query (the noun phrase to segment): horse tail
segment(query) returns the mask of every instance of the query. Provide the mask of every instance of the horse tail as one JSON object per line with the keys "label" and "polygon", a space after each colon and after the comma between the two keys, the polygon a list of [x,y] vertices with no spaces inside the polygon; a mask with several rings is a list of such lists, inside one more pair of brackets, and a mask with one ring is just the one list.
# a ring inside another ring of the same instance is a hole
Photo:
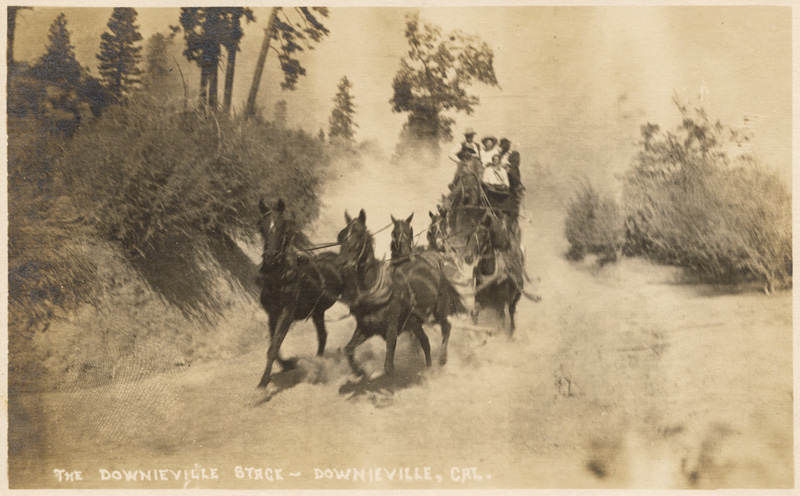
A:
{"label": "horse tail", "polygon": [[446,310],[446,314],[449,315],[463,314],[467,312],[467,310],[465,306],[461,295],[442,272],[440,286],[440,294],[445,297],[449,307]]}

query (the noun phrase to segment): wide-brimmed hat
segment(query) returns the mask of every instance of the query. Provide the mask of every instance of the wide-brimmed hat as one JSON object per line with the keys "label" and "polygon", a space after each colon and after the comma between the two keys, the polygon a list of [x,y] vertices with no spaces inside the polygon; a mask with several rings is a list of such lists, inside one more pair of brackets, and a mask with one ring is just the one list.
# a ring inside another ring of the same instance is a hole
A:
{"label": "wide-brimmed hat", "polygon": [[468,126],[464,132],[464,135],[474,135],[476,134],[473,128]]}
{"label": "wide-brimmed hat", "polygon": [[487,142],[491,142],[492,146],[496,145],[498,142],[497,138],[496,138],[492,136],[486,136],[481,139],[481,143],[486,146]]}

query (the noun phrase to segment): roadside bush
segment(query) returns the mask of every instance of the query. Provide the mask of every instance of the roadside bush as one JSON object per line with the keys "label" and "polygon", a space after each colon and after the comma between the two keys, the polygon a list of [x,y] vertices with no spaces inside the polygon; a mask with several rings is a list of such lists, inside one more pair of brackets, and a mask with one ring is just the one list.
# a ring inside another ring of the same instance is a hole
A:
{"label": "roadside bush", "polygon": [[569,201],[565,225],[565,234],[570,244],[570,249],[567,255],[572,260],[582,260],[586,254],[596,254],[600,256],[600,262],[604,263],[615,260],[624,240],[623,219],[617,204],[612,198],[602,194],[587,181],[581,185],[578,190]]}
{"label": "roadside bush", "polygon": [[263,197],[270,201],[283,197],[301,224],[315,218],[319,209],[318,189],[328,157],[323,144],[301,131],[282,129],[260,119],[230,118],[219,114],[179,111],[139,94],[126,104],[109,109],[100,120],[84,127],[66,146],[58,167],[58,185],[70,197],[98,238],[113,243],[158,293],[187,312],[201,315],[214,310],[213,280],[221,274],[214,272],[214,258],[221,246],[236,247],[232,239],[255,239],[258,201]]}
{"label": "roadside bush", "polygon": [[146,253],[175,234],[201,239],[217,230],[236,237],[253,235],[258,217],[257,204],[261,196],[271,200],[283,195],[290,203],[290,208],[302,223],[317,216],[319,205],[317,190],[320,179],[318,168],[328,162],[324,150],[317,140],[298,131],[281,129],[259,120],[246,121],[209,113],[181,112],[158,105],[141,95],[126,105],[113,108],[100,120],[77,135],[65,150],[60,169],[62,183],[103,237],[119,243],[126,252]]}
{"label": "roadside bush", "polygon": [[664,133],[655,125],[643,126],[642,149],[624,179],[624,192],[626,212],[626,254],[647,256],[660,262],[682,266],[712,282],[727,283],[760,281],[767,291],[791,285],[791,195],[787,186],[771,171],[749,155],[731,156],[739,137],[737,132],[709,119],[703,110],[690,111],[685,106],[677,105],[683,116],[683,122],[676,130]]}

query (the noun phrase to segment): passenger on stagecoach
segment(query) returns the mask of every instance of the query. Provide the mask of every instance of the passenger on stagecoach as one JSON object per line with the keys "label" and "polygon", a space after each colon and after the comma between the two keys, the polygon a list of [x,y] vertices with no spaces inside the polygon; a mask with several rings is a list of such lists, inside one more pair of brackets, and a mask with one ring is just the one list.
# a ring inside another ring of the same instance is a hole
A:
{"label": "passenger on stagecoach", "polygon": [[448,156],[448,158],[457,164],[472,156],[479,158],[481,157],[481,152],[480,145],[473,140],[476,133],[473,128],[469,127],[464,132],[465,140],[457,145]]}
{"label": "passenger on stagecoach", "polygon": [[491,136],[486,136],[480,141],[483,145],[483,149],[481,151],[481,157],[483,166],[486,167],[490,166],[492,164],[492,160],[494,156],[501,152],[497,146],[498,141],[495,137]]}
{"label": "passenger on stagecoach", "polygon": [[508,169],[508,167],[510,164],[509,160],[512,153],[511,144],[510,140],[506,138],[501,138],[498,145],[497,153],[501,158],[501,162],[504,168]]}
{"label": "passenger on stagecoach", "polygon": [[486,189],[494,193],[508,195],[510,192],[510,186],[508,174],[502,164],[502,160],[500,155],[494,155],[492,159],[492,163],[484,169],[482,181]]}
{"label": "passenger on stagecoach", "polygon": [[514,196],[518,196],[522,191],[520,168],[520,153],[512,148],[511,143],[507,138],[502,138],[499,145],[498,154],[501,158],[501,164],[507,173],[509,178],[510,190]]}

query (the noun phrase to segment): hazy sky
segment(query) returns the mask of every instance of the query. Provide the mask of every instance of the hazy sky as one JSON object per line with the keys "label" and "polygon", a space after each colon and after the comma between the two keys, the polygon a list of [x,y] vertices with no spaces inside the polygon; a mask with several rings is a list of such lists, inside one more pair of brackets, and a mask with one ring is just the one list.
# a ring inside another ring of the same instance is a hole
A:
{"label": "hazy sky", "polygon": [[[421,19],[441,25],[445,30],[457,29],[482,37],[495,51],[495,68],[501,88],[476,87],[482,101],[473,116],[456,115],[458,130],[471,125],[480,133],[507,136],[519,146],[525,160],[577,175],[606,178],[630,164],[641,125],[648,121],[672,128],[680,118],[671,101],[673,92],[684,98],[697,98],[702,89],[707,95],[711,115],[730,125],[740,124],[745,114],[757,118],[755,152],[789,177],[791,166],[792,76],[791,67],[791,10],[787,7],[581,7],[447,8],[421,8]],[[281,91],[274,53],[269,55],[259,103],[270,112],[278,98],[289,101],[290,122],[315,133],[326,126],[338,80],[345,74],[353,83],[358,112],[359,139],[377,139],[390,153],[405,117],[390,112],[391,82],[405,48],[404,16],[408,9],[384,8],[330,8],[330,18],[324,21],[332,33],[316,49],[301,56],[308,72],[294,92]],[[32,61],[44,51],[48,26],[59,12],[65,11],[79,61],[97,71],[95,55],[111,9],[37,8],[19,14],[15,48],[16,59]],[[249,87],[270,9],[255,8],[257,22],[246,26],[237,68],[234,101],[241,106]],[[178,8],[139,9],[139,22],[144,38],[178,23]]]}

